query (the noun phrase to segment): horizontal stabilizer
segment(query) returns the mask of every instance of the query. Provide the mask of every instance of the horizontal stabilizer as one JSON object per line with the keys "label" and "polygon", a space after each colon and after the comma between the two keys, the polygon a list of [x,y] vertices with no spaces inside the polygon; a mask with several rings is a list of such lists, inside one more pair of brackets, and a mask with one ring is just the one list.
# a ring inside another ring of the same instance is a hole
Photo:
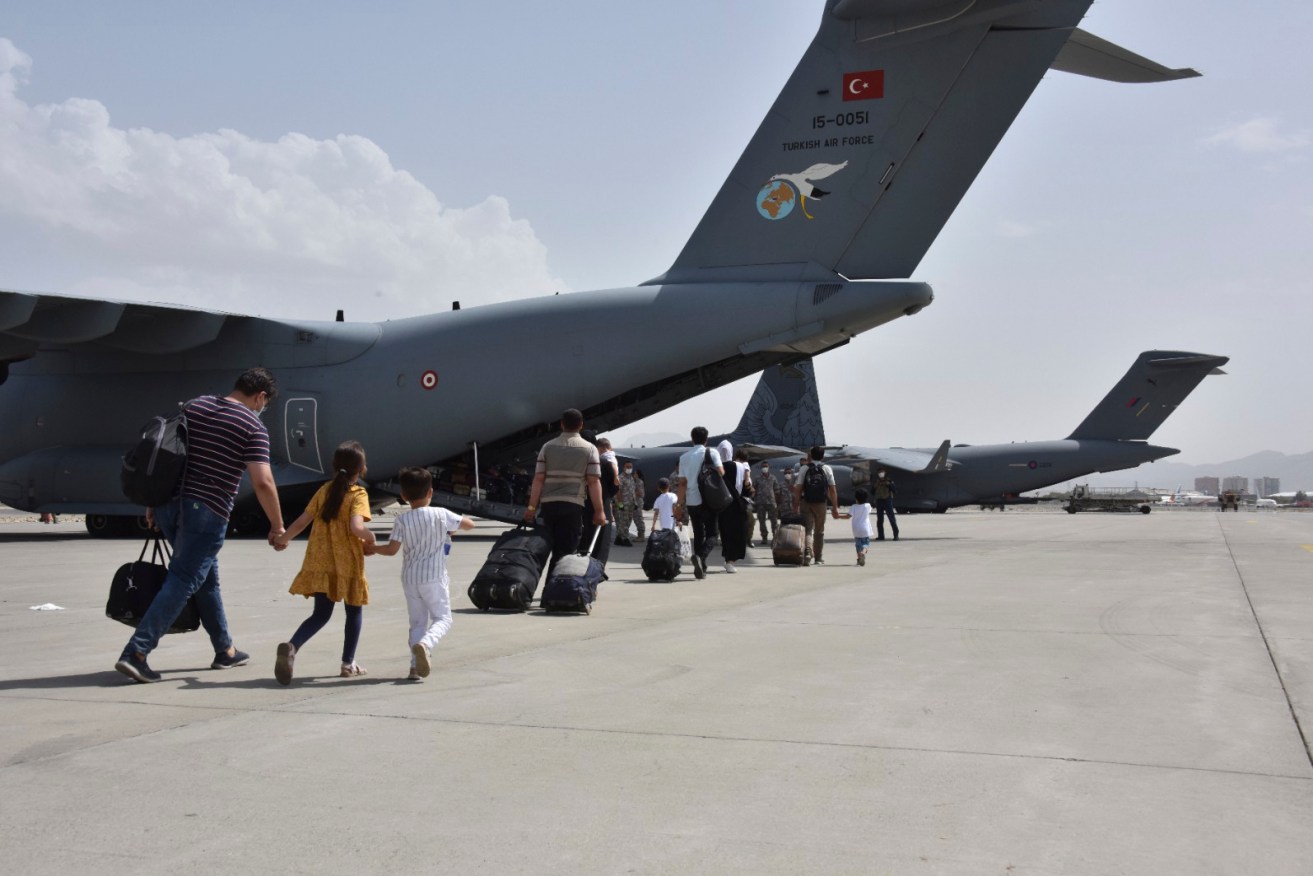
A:
{"label": "horizontal stabilizer", "polygon": [[1128,83],[1144,83],[1170,81],[1201,76],[1199,72],[1191,68],[1169,68],[1080,29],[1076,28],[1051,65],[1052,69],[1109,81]]}
{"label": "horizontal stabilizer", "polygon": [[1223,373],[1219,367],[1229,361],[1228,357],[1176,351],[1148,351],[1141,354],[1124,377],[1068,438],[1075,439],[1146,440],[1207,375]]}

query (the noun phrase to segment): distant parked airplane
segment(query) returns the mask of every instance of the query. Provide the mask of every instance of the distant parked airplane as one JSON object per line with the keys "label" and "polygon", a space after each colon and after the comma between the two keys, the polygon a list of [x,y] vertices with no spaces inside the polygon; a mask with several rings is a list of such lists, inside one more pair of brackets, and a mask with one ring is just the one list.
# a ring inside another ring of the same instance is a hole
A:
{"label": "distant parked airplane", "polygon": [[1173,493],[1159,496],[1158,504],[1169,506],[1196,506],[1216,504],[1218,498],[1198,491],[1185,491],[1179,484]]}
{"label": "distant parked airplane", "polygon": [[[1062,440],[973,446],[944,443],[935,449],[869,448],[850,445],[827,448],[825,460],[833,468],[841,503],[851,503],[854,488],[868,485],[874,472],[885,469],[898,486],[894,505],[901,511],[941,511],[964,505],[1004,501],[1016,495],[1095,472],[1123,470],[1180,452],[1175,449],[1148,444],[1146,440],[1208,374],[1219,374],[1228,357],[1173,351],[1150,351],[1141,354],[1125,375],[1068,438]],[[771,459],[773,468],[793,467],[811,444],[826,445],[813,369],[809,364],[769,368],[763,374],[738,429],[727,437],[756,459]],[[649,483],[668,473],[686,446],[639,449],[620,448],[617,454],[633,458]]]}

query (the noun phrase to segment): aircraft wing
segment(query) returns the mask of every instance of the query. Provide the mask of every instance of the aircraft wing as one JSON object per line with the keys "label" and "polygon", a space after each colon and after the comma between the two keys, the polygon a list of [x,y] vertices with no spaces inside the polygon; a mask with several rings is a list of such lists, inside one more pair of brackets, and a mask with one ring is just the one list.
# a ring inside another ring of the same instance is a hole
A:
{"label": "aircraft wing", "polygon": [[[152,355],[175,354],[200,348],[220,339],[239,342],[257,339],[287,349],[286,364],[326,364],[351,358],[369,348],[382,331],[377,325],[362,323],[311,322],[295,323],[175,305],[127,302],[0,290],[0,364],[26,359],[45,346],[93,345],[99,350]],[[266,366],[279,367],[272,360]]]}
{"label": "aircraft wing", "polygon": [[914,473],[928,473],[947,470],[952,464],[947,459],[948,441],[944,441],[935,451],[918,449],[896,448],[868,448],[846,445],[833,452],[827,452],[825,462],[833,464],[848,465],[865,462],[869,462],[873,465]]}

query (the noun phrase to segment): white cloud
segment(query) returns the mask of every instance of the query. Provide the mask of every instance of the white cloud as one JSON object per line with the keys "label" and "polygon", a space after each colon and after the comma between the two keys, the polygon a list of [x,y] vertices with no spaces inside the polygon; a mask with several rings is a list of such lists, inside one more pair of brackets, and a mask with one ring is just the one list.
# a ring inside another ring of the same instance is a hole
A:
{"label": "white cloud", "polygon": [[449,208],[411,174],[393,167],[386,153],[366,137],[347,135],[321,141],[293,132],[267,143],[230,130],[179,137],[146,128],[114,128],[107,107],[95,100],[72,98],[56,104],[29,106],[19,94],[32,68],[31,58],[0,37],[0,213],[10,220],[46,229],[65,246],[76,247],[78,262],[90,265],[75,289],[49,290],[216,305],[224,309],[278,315],[321,315],[327,298],[359,319],[407,315],[447,308],[455,298],[469,305],[564,290],[565,284],[549,272],[545,248],[527,221],[514,219],[506,199],[493,195],[471,208]]}
{"label": "white cloud", "polygon": [[1279,131],[1277,120],[1267,117],[1257,117],[1250,120],[1223,130],[1205,139],[1204,143],[1225,145],[1229,145],[1243,152],[1256,153],[1283,152],[1303,148],[1311,142],[1309,135],[1304,133],[1283,133]]}

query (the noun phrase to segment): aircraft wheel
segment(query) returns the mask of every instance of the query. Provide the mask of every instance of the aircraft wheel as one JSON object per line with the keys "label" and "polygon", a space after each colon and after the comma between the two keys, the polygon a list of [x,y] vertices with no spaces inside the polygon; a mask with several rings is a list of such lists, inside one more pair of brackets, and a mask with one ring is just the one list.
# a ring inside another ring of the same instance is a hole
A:
{"label": "aircraft wheel", "polygon": [[1151,513],[1151,507],[1147,505],[1143,505],[1139,509],[1141,513],[1146,515]]}
{"label": "aircraft wheel", "polygon": [[90,535],[100,538],[109,538],[117,535],[114,516],[102,514],[88,514],[85,518],[85,527]]}
{"label": "aircraft wheel", "polygon": [[1077,509],[1073,507],[1067,507],[1064,509],[1067,513],[1071,514],[1075,514]]}

